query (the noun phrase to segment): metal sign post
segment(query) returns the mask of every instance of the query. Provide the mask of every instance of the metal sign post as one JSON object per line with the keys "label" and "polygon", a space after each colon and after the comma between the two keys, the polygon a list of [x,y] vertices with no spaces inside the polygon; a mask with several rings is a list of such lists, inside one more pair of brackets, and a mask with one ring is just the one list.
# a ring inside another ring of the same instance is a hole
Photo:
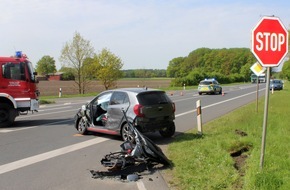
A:
{"label": "metal sign post", "polygon": [[257,81],[256,94],[256,111],[258,114],[258,105],[259,91],[259,81],[258,77],[260,76],[257,76]]}
{"label": "metal sign post", "polygon": [[264,114],[263,124],[262,141],[261,149],[260,164],[260,168],[263,169],[264,161],[265,150],[266,138],[267,124],[268,116],[268,112],[269,96],[269,87],[270,81],[270,67],[268,67],[267,70],[267,75],[266,88],[265,97]]}
{"label": "metal sign post", "polygon": [[250,69],[251,69],[254,74],[255,72],[256,77],[257,75],[256,81],[257,85],[256,100],[256,112],[258,112],[258,105],[259,89],[259,76],[264,73],[265,69],[265,68],[260,65],[259,62],[256,62],[256,63],[252,65]]}

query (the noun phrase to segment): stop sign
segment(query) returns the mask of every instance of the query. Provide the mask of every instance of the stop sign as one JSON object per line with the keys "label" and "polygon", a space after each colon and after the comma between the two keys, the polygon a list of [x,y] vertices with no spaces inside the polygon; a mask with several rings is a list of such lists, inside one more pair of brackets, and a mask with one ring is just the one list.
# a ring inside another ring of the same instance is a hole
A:
{"label": "stop sign", "polygon": [[253,30],[252,33],[252,52],[258,60],[262,66],[267,67],[274,67],[278,66],[287,54],[288,52],[288,32],[278,17],[263,17]]}

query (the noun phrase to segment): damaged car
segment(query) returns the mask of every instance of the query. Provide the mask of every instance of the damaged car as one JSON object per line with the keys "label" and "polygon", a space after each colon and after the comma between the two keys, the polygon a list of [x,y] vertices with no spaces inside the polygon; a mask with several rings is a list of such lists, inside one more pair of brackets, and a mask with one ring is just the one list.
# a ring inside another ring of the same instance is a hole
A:
{"label": "damaged car", "polygon": [[120,135],[124,141],[133,141],[134,137],[129,129],[128,124],[123,114],[120,110],[124,110],[128,119],[141,133],[154,132],[158,131],[162,137],[172,137],[175,133],[175,105],[163,90],[140,88],[123,88],[119,89],[108,90],[101,93],[88,103],[80,108],[77,112],[74,118],[75,122],[75,127],[79,133],[84,135],[88,133],[89,131],[114,135]]}

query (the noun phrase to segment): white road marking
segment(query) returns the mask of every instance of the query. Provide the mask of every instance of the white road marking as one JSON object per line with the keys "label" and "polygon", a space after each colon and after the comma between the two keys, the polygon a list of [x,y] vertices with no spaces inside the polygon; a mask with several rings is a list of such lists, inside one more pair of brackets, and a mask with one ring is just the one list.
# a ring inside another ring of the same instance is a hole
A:
{"label": "white road marking", "polygon": [[108,140],[110,140],[106,138],[98,137],[93,139],[79,143],[61,148],[51,151],[33,156],[23,159],[6,164],[0,166],[0,174],[4,174],[4,173],[8,172],[27,166],[52,158],[65,154],[90,146],[104,142]]}
{"label": "white road marking", "polygon": [[18,128],[6,129],[0,129],[0,133],[5,133],[17,131],[29,129],[34,128],[45,125],[52,125],[62,123],[69,121],[74,121],[71,119],[65,119],[67,120],[60,121],[49,123],[44,124],[42,125],[27,127],[23,128],[23,127]]}
{"label": "white road marking", "polygon": [[5,133],[17,131],[29,129],[39,127],[37,126],[34,126],[30,127],[20,128],[6,129],[0,129],[0,133]]}
{"label": "white road marking", "polygon": [[[140,190],[146,190],[146,188],[143,182],[141,181],[137,181],[137,188]],[[158,188],[157,187],[157,189],[158,189]]]}
{"label": "white road marking", "polygon": [[[43,113],[37,113],[29,115],[29,117],[36,117],[42,115],[46,115],[60,113],[74,111],[76,114],[77,110],[78,109],[71,109],[69,110],[60,111],[56,112],[45,113],[41,112]],[[24,117],[26,116],[19,116],[23,118]]]}
{"label": "white road marking", "polygon": [[[252,92],[239,96],[229,99],[222,101],[212,104],[205,106],[202,107],[202,109],[204,109],[217,105],[230,101],[240,98],[241,98],[245,96],[251,95],[252,94],[257,92],[255,91],[253,92]],[[175,117],[179,117],[184,115],[192,113],[196,111],[196,109],[192,110],[185,112],[175,115]],[[258,90],[261,91],[265,89],[263,89]]]}
{"label": "white road marking", "polygon": [[57,107],[59,108],[55,107],[54,108],[46,107],[48,109],[42,109],[38,110],[38,112],[42,112],[47,111],[56,110],[63,109],[72,108],[72,106],[66,106],[64,107]]}

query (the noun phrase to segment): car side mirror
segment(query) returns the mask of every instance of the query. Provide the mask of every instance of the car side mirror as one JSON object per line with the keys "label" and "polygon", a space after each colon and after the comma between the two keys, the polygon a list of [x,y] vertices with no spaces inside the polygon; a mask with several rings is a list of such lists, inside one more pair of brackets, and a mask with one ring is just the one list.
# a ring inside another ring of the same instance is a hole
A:
{"label": "car side mirror", "polygon": [[81,110],[84,111],[86,110],[86,105],[82,105]]}

